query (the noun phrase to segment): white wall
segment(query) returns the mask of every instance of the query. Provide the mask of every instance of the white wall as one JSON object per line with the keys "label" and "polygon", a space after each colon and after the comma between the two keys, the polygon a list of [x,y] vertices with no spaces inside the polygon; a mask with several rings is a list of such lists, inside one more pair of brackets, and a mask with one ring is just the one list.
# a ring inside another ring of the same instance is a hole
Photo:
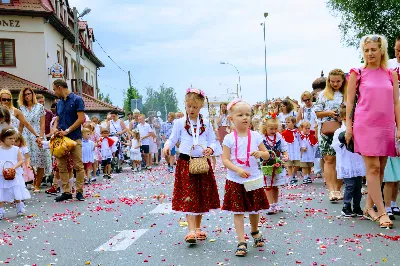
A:
{"label": "white wall", "polygon": [[1,19],[8,21],[10,20],[19,21],[18,24],[21,27],[14,27],[0,26],[0,38],[4,38],[15,39],[15,47],[16,67],[0,67],[0,71],[4,71],[23,78],[43,86],[47,87],[47,78],[44,29],[44,18],[37,18],[17,16],[1,16]]}

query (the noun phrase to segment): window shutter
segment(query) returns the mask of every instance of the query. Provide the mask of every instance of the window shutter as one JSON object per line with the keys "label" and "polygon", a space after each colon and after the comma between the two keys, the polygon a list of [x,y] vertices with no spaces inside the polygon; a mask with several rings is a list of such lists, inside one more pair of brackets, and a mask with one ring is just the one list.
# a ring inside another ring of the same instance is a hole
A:
{"label": "window shutter", "polygon": [[4,44],[4,48],[5,54],[4,52],[5,65],[15,65],[14,58],[14,53],[13,42],[11,41],[6,41],[5,39]]}

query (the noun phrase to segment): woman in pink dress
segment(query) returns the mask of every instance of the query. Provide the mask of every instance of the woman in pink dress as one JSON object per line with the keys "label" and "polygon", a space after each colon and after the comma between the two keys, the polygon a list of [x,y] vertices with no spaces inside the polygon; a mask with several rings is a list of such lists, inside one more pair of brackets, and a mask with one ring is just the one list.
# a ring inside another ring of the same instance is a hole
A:
{"label": "woman in pink dress", "polygon": [[[393,224],[385,211],[381,190],[383,175],[388,156],[395,156],[395,141],[393,137],[395,132],[395,126],[397,125],[396,139],[399,140],[400,136],[400,108],[398,84],[398,77],[396,72],[390,71],[387,67],[388,62],[387,43],[385,36],[375,35],[367,35],[361,41],[361,48],[366,66],[360,69],[351,69],[347,97],[347,114],[351,114],[353,109],[357,85],[360,82],[357,104],[354,113],[354,120],[352,115],[346,120],[346,141],[348,142],[353,138],[355,152],[360,153],[363,157],[366,168],[366,175],[368,186],[368,195],[364,212],[364,217],[373,221],[379,221],[381,228],[392,228]],[[376,205],[378,213],[374,212],[373,205]]]}

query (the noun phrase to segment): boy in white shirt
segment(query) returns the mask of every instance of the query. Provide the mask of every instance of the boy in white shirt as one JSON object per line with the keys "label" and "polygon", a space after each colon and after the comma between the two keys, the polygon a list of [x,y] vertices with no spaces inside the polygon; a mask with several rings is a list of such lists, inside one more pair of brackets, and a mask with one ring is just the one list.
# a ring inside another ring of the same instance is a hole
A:
{"label": "boy in white shirt", "polygon": [[111,177],[111,160],[117,150],[117,139],[113,138],[114,137],[109,137],[109,130],[106,128],[102,128],[101,131],[100,145],[101,152],[102,158],[102,165],[104,168],[104,173],[105,173],[104,177],[110,179]]}
{"label": "boy in white shirt", "polygon": [[154,135],[153,131],[150,125],[144,121],[146,118],[144,114],[139,115],[139,123],[137,127],[139,131],[141,138],[141,149],[146,165],[146,169],[150,170],[151,168],[150,164],[151,162],[150,145],[150,141],[151,139]]}

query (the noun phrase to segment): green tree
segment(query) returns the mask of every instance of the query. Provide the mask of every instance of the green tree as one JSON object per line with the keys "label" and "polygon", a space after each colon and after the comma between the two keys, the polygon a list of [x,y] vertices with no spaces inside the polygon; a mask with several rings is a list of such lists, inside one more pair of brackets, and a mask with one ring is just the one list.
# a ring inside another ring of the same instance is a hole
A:
{"label": "green tree", "polygon": [[98,100],[103,101],[107,103],[112,105],[113,104],[110,98],[110,95],[109,94],[105,95],[101,92],[99,88],[98,89]]}
{"label": "green tree", "polygon": [[164,121],[168,112],[178,112],[178,102],[174,88],[170,87],[165,87],[163,83],[157,91],[151,87],[146,87],[146,96],[145,101],[143,105],[143,112],[147,117],[150,111],[156,111],[154,112],[161,111],[161,117]]}
{"label": "green tree", "polygon": [[139,94],[139,93],[137,89],[131,86],[131,87],[127,89],[124,93],[124,102],[123,109],[125,112],[125,114],[128,114],[131,110],[131,99],[138,99],[143,97]]}
{"label": "green tree", "polygon": [[389,45],[388,50],[390,59],[394,57],[394,45],[396,37],[400,34],[399,25],[400,27],[400,0],[395,0],[328,0],[327,5],[333,15],[342,18],[339,27],[342,34],[342,41],[348,46],[359,48],[360,39],[367,34],[381,34],[388,38]]}

